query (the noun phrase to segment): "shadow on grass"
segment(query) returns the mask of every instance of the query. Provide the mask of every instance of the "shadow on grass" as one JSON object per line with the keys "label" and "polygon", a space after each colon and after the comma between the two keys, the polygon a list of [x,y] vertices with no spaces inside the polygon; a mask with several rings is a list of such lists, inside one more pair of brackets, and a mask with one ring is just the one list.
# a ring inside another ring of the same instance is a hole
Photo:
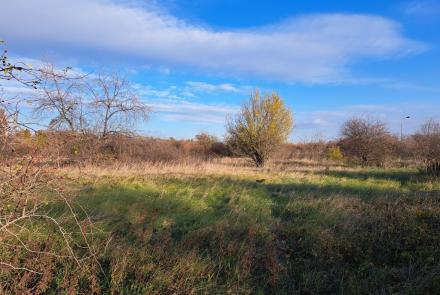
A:
{"label": "shadow on grass", "polygon": [[[109,250],[109,260],[126,255],[134,255],[127,268],[133,278],[124,280],[122,284],[142,288],[149,287],[139,293],[174,294],[190,294],[196,287],[200,294],[295,294],[331,294],[338,293],[359,294],[378,293],[387,285],[393,291],[402,291],[404,286],[415,286],[436,267],[434,262],[440,255],[436,248],[439,239],[434,227],[420,226],[414,222],[415,217],[391,200],[394,207],[382,204],[356,209],[354,213],[346,212],[346,219],[322,220],[327,203],[318,204],[313,202],[335,196],[371,200],[377,198],[402,195],[400,190],[366,185],[362,182],[348,183],[293,182],[259,183],[255,180],[236,177],[196,177],[184,179],[170,178],[150,182],[102,183],[83,191],[78,200],[98,222],[105,222],[108,230],[116,234],[117,246]],[[269,214],[270,218],[258,220],[248,208],[253,205]],[[429,225],[436,225],[439,217],[422,207],[426,216],[422,221]],[[406,274],[407,268],[415,268],[412,277]],[[313,222],[321,219],[320,225]],[[358,287],[361,280],[364,286]],[[342,207],[334,210],[346,210]]]}
{"label": "shadow on grass", "polygon": [[[365,202],[370,202],[378,198],[393,198],[410,196],[410,192],[395,188],[382,187],[377,185],[365,183],[361,181],[355,182],[330,183],[326,182],[293,182],[257,183],[256,180],[230,177],[195,177],[186,179],[170,178],[161,180],[157,187],[153,183],[145,184],[102,184],[82,193],[78,200],[96,220],[104,220],[112,229],[116,228],[119,233],[128,235],[134,229],[144,231],[149,228],[155,230],[172,230],[174,238],[179,239],[188,232],[229,217],[234,213],[260,222],[279,216],[287,204],[298,199],[303,200],[324,199],[336,197],[341,198],[358,198]],[[376,171],[354,172],[329,171],[330,175],[363,180],[374,177],[409,181],[414,174],[413,172],[380,172]]]}
{"label": "shadow on grass", "polygon": [[273,184],[268,184],[264,186],[273,197],[283,197],[290,198],[294,197],[321,198],[325,198],[333,196],[352,197],[358,197],[364,200],[368,200],[379,197],[387,197],[400,196],[404,193],[397,190],[384,188],[361,185],[352,185],[330,184],[297,183],[277,183]]}
{"label": "shadow on grass", "polygon": [[181,194],[175,191],[170,193],[146,186],[126,184],[120,185],[99,185],[81,194],[77,200],[85,209],[93,219],[104,224],[110,230],[132,242],[138,240],[148,240],[156,233],[162,231],[170,231],[174,239],[178,239],[187,232],[202,227],[219,219],[230,213],[228,206],[229,196],[219,196],[203,204],[196,196]]}
{"label": "shadow on grass", "polygon": [[342,167],[346,166],[340,163],[332,163],[326,162],[328,163],[321,162],[323,163],[310,161],[304,160],[300,160],[290,159],[288,160],[274,160],[273,162],[274,164],[289,167],[289,166],[300,167],[313,167],[311,168],[317,167],[321,167],[325,166],[330,167]]}
{"label": "shadow on grass", "polygon": [[326,171],[315,172],[315,174],[326,175],[337,177],[354,179],[361,180],[373,179],[382,180],[386,180],[399,181],[402,185],[412,180],[424,180],[424,177],[416,171],[389,170],[383,170],[349,171],[337,171],[332,170]]}

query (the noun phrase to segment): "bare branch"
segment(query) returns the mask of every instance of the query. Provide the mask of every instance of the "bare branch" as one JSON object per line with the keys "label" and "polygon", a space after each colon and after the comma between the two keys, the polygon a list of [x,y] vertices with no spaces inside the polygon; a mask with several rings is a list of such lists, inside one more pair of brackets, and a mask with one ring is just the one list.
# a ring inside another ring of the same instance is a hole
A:
{"label": "bare branch", "polygon": [[12,265],[12,264],[0,261],[0,265],[3,265],[8,267],[14,270],[21,271],[26,271],[28,272],[37,274],[41,275],[44,273],[40,272],[24,267],[19,267]]}
{"label": "bare branch", "polygon": [[96,129],[100,132],[103,137],[111,133],[126,132],[135,124],[140,120],[147,120],[150,112],[148,105],[142,102],[135,90],[126,79],[122,78],[116,75],[100,75],[90,83],[89,88],[93,98],[92,106],[95,111],[95,119]]}

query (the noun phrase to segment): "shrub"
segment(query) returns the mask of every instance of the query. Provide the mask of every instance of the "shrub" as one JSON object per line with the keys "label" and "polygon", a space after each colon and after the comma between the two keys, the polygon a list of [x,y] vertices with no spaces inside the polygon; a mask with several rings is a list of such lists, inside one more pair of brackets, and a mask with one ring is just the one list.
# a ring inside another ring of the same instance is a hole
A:
{"label": "shrub", "polygon": [[345,156],[346,156],[352,161],[359,161],[362,166],[374,165],[375,166],[384,166],[387,161],[391,158],[394,147],[395,140],[389,132],[385,123],[379,121],[373,122],[358,118],[353,118],[344,123],[342,127],[342,138],[338,144]]}
{"label": "shrub", "polygon": [[440,122],[437,122],[431,119],[422,125],[421,129],[418,133],[413,136],[415,143],[416,141],[418,157],[422,159],[425,164],[425,168],[427,173],[432,176],[440,177]]}
{"label": "shrub", "polygon": [[327,159],[334,161],[342,161],[344,158],[344,156],[339,146],[332,146],[328,148],[327,153]]}

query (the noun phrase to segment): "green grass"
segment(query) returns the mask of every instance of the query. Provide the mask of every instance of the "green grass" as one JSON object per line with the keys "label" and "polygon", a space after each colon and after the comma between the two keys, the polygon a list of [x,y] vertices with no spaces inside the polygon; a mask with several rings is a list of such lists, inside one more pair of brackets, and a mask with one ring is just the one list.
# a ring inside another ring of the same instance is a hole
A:
{"label": "green grass", "polygon": [[[113,237],[99,259],[105,273],[99,276],[99,285],[102,293],[133,294],[435,294],[440,288],[440,182],[424,178],[414,171],[364,169],[355,171],[323,171],[288,173],[199,174],[179,175],[108,177],[75,179],[74,186],[80,189],[75,201],[83,206],[100,230],[106,233],[101,239]],[[263,183],[256,183],[257,178],[266,178]]]}

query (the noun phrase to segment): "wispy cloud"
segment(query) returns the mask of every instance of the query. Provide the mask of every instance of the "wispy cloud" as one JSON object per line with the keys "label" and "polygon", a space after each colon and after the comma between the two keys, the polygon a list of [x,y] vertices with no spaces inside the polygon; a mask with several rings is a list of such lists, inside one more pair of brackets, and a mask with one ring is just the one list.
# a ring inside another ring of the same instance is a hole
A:
{"label": "wispy cloud", "polygon": [[412,82],[407,80],[401,80],[393,78],[385,77],[362,77],[364,78],[348,77],[350,78],[343,79],[333,84],[338,84],[345,83],[343,84],[362,85],[375,85],[380,86],[386,88],[400,90],[407,90],[427,92],[440,92],[440,87],[432,85]]}
{"label": "wispy cloud", "polygon": [[16,44],[42,50],[60,49],[60,52],[84,54],[94,57],[105,55],[128,58],[160,66],[166,68],[176,66],[228,74],[240,74],[294,82],[325,83],[345,80],[350,71],[349,64],[359,59],[392,57],[419,52],[424,48],[423,44],[407,38],[403,35],[399,24],[386,18],[373,15],[345,14],[319,14],[298,16],[281,23],[255,29],[238,31],[226,30],[220,31],[198,26],[174,17],[152,5],[136,6],[101,0],[15,0],[2,3],[2,37]]}
{"label": "wispy cloud", "polygon": [[[156,88],[150,85],[135,85],[138,91],[142,97],[151,107],[155,115],[161,119],[169,121],[202,122],[207,123],[224,124],[227,115],[236,113],[239,109],[239,107],[235,105],[217,104],[211,104],[199,102],[192,100],[196,96],[191,92],[189,92],[188,85],[178,86],[173,85],[163,89]],[[214,84],[207,84],[212,86],[214,89],[209,88],[208,92],[217,90]]]}
{"label": "wispy cloud", "polygon": [[206,122],[207,123],[225,123],[225,119],[228,114],[236,113],[238,110],[238,106],[226,105],[205,104],[184,100],[169,100],[165,99],[163,100],[155,100],[150,102],[151,105],[154,111],[165,120],[174,121]]}
{"label": "wispy cloud", "polygon": [[426,0],[418,0],[416,1],[412,1],[408,3],[408,4],[404,6],[404,13],[408,15],[422,17],[431,17],[440,15],[440,4],[438,1]]}
{"label": "wispy cloud", "polygon": [[204,82],[188,81],[186,83],[189,89],[190,90],[204,92],[224,92],[241,93],[245,93],[249,92],[252,88],[251,86],[236,86],[230,83],[214,84]]}

